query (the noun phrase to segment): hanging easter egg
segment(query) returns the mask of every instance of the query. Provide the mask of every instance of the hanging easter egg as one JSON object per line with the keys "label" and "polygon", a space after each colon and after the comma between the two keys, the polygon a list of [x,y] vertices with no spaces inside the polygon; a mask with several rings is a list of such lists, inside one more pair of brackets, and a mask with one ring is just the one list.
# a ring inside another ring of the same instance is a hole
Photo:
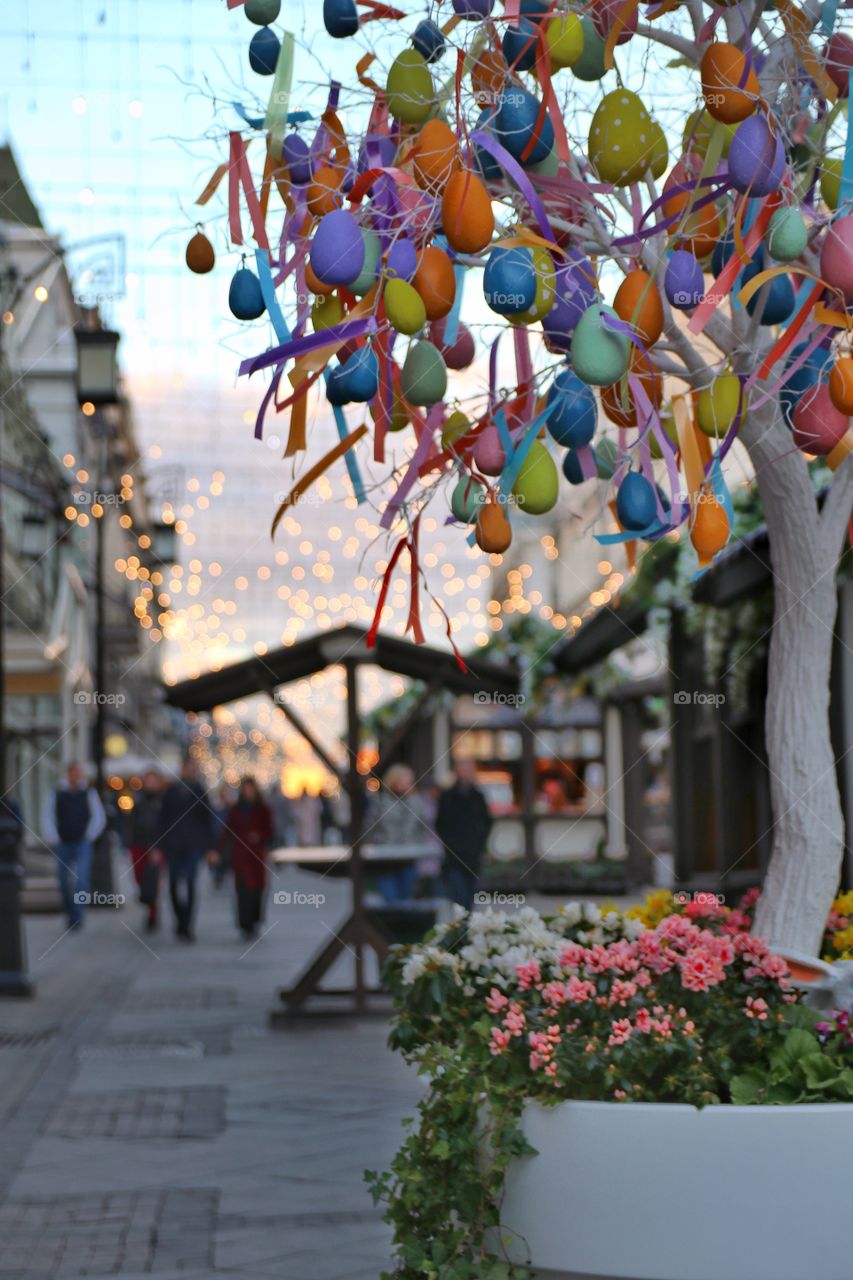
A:
{"label": "hanging easter egg", "polygon": [[690,532],[690,540],[697,554],[700,567],[704,568],[727,543],[730,531],[729,518],[723,505],[712,492],[703,489],[698,495],[695,503]]}
{"label": "hanging easter egg", "polygon": [[555,299],[555,285],[556,273],[553,258],[548,250],[536,247],[530,249],[536,281],[534,300],[529,308],[519,313],[514,313],[508,317],[511,323],[517,325],[529,325],[542,320],[551,312]]}
{"label": "hanging easter egg", "polygon": [[664,322],[664,312],[659,290],[649,274],[645,270],[637,268],[629,272],[621,283],[614,299],[614,310],[619,317],[630,324],[647,348],[655,343],[662,334]]}
{"label": "hanging easter egg", "polygon": [[837,219],[828,227],[823,243],[820,260],[820,274],[828,284],[841,291],[847,303],[853,302],[853,216],[848,215]]}
{"label": "hanging easter egg", "polygon": [[401,391],[406,400],[415,406],[424,407],[439,403],[444,397],[447,387],[447,377],[445,364],[437,348],[430,341],[420,340],[410,345],[401,373],[400,382]]}
{"label": "hanging easter egg", "polygon": [[702,389],[698,395],[696,409],[696,420],[699,427],[707,436],[720,438],[724,437],[735,420],[741,398],[741,385],[739,377],[732,374],[723,374],[717,376],[708,387]]}
{"label": "hanging easter egg", "polygon": [[473,47],[469,55],[471,62],[471,82],[474,97],[479,106],[495,103],[501,90],[509,77],[508,67],[501,51],[493,49],[487,45],[476,54]]}
{"label": "hanging easter egg", "polygon": [[237,319],[247,321],[256,319],[263,314],[265,308],[259,279],[249,268],[241,267],[234,275],[229,290],[229,307],[232,313]]}
{"label": "hanging easter egg", "polygon": [[700,71],[703,95],[708,113],[716,120],[730,124],[742,121],[755,111],[760,93],[760,86],[753,67],[748,68],[744,53],[734,45],[723,41],[717,41],[708,46],[701,60]]}
{"label": "hanging easter egg", "polygon": [[536,275],[531,251],[527,248],[519,247],[508,248],[496,247],[491,252],[484,271],[483,288],[486,304],[498,314],[505,316],[524,311],[532,305],[536,289]]}
{"label": "hanging easter egg", "polygon": [[557,468],[548,448],[538,440],[534,440],[522,462],[512,486],[512,492],[519,506],[526,514],[541,515],[552,509],[556,505],[559,489]]}
{"label": "hanging easter egg", "polygon": [[312,268],[309,258],[305,263],[305,282],[308,289],[315,294],[330,294],[335,291],[336,286],[332,284],[326,284],[317,277]]}
{"label": "hanging easter egg", "polygon": [[704,280],[701,267],[695,256],[687,250],[679,249],[672,253],[667,264],[664,279],[664,290],[671,305],[682,310],[690,310],[697,306],[704,296]]}
{"label": "hanging easter egg", "polygon": [[554,130],[548,115],[539,123],[540,102],[533,94],[521,87],[513,84],[502,91],[495,120],[495,129],[501,143],[512,156],[523,163],[535,163],[544,159],[554,146]]}
{"label": "hanging easter egg", "polygon": [[316,169],[306,190],[307,205],[311,213],[318,218],[340,207],[343,200],[341,189],[343,174],[340,169],[329,165],[321,165]]}
{"label": "hanging easter egg", "polygon": [[544,20],[550,14],[552,7],[550,0],[521,0],[519,11],[521,16],[528,19],[537,24],[541,24]]}
{"label": "hanging easter egg", "polygon": [[829,378],[828,387],[830,398],[833,404],[838,411],[848,416],[853,415],[853,359],[849,356],[839,356],[832,367]]}
{"label": "hanging easter egg", "polygon": [[249,50],[249,61],[251,69],[258,74],[267,76],[274,75],[281,47],[278,37],[269,27],[263,26],[255,34],[250,41]]}
{"label": "hanging easter egg", "polygon": [[293,184],[300,185],[310,181],[312,174],[312,161],[309,147],[305,140],[298,133],[291,133],[285,138],[283,146],[283,159],[288,169],[290,180]]}
{"label": "hanging easter egg", "polygon": [[440,28],[430,19],[424,19],[419,22],[412,37],[412,44],[416,51],[429,63],[437,61],[442,55],[446,48],[446,39]]}
{"label": "hanging easter egg", "polygon": [[525,168],[529,173],[545,177],[556,177],[559,170],[559,158],[555,147],[553,147],[546,157],[541,161],[534,163],[525,162]]}
{"label": "hanging easter egg", "polygon": [[339,39],[350,37],[358,31],[359,20],[355,0],[324,0],[323,7],[323,19],[326,30],[331,37]]}
{"label": "hanging easter egg", "polygon": [[481,506],[478,513],[475,532],[478,546],[485,552],[492,554],[501,554],[508,549],[512,541],[512,533],[509,521],[503,504],[488,499]]}
{"label": "hanging easter egg", "polygon": [[[760,315],[759,323],[763,325],[772,325],[784,323],[793,312],[795,305],[795,293],[789,277],[785,274],[775,277],[752,297],[747,305],[747,310],[750,315]],[[760,263],[756,261],[748,265],[742,274],[741,280],[744,285],[762,269]]]}
{"label": "hanging easter egg", "polygon": [[[672,412],[660,412],[659,421],[665,435],[672,445],[675,452],[680,448],[679,444],[676,426]],[[649,444],[651,457],[656,460],[664,459],[664,449],[659,441],[656,433],[652,431],[649,436]]]}
{"label": "hanging easter egg", "polygon": [[502,51],[508,65],[514,72],[529,71],[535,66],[538,38],[538,27],[528,19],[521,19],[517,25],[511,25],[506,28],[502,41]]}
{"label": "hanging easter egg", "polygon": [[692,152],[704,157],[707,152],[712,136],[718,125],[722,125],[723,140],[722,145],[722,156],[727,157],[735,129],[735,125],[724,125],[712,117],[705,108],[699,108],[688,116],[682,135],[683,152],[687,153]]}
{"label": "hanging easter egg", "polygon": [[595,450],[595,465],[598,478],[607,480],[614,476],[619,462],[619,454],[613,440],[605,437],[600,440]]}
{"label": "hanging easter egg", "polygon": [[426,323],[426,311],[420,295],[412,285],[402,279],[392,278],[387,281],[383,295],[386,316],[393,327],[403,334],[412,335],[418,332]]}
{"label": "hanging easter egg", "polygon": [[621,88],[605,95],[595,112],[589,129],[588,152],[590,160],[602,180],[618,186],[625,186],[640,180],[650,169],[653,143],[651,119],[641,99],[634,93]]}
{"label": "hanging easter egg", "polygon": [[442,449],[456,452],[455,447],[469,431],[471,425],[466,415],[461,410],[456,410],[449,414],[442,427],[440,439]]}
{"label": "hanging easter egg", "polygon": [[575,13],[557,14],[549,20],[546,30],[546,42],[550,51],[552,72],[575,65],[583,53],[584,41],[583,28],[579,16]]}
{"label": "hanging easter egg", "polygon": [[357,350],[340,366],[347,391],[347,398],[349,402],[365,403],[374,397],[378,390],[379,368],[377,356],[372,347],[366,345]]}
{"label": "hanging easter egg", "polygon": [[615,42],[621,46],[631,40],[637,29],[638,19],[638,5],[627,9],[623,0],[593,0],[590,10],[593,24],[599,37],[606,42],[618,20],[620,30]]}
{"label": "hanging easter egg", "polygon": [[604,62],[605,43],[596,30],[591,18],[585,15],[581,19],[583,38],[583,46],[581,54],[571,65],[572,72],[575,77],[586,82],[599,81],[607,71]]}
{"label": "hanging easter egg", "polygon": [[319,332],[342,322],[344,318],[344,311],[342,302],[334,293],[315,298],[311,312],[312,326],[315,332]]}
{"label": "hanging easter egg", "polygon": [[[499,182],[503,176],[503,169],[497,160],[477,142],[474,147],[475,169],[485,182]],[[477,130],[496,138],[494,125],[497,108],[493,105],[482,110],[477,121]]]}
{"label": "hanging easter egg", "polygon": [[427,319],[431,321],[439,320],[451,310],[456,294],[456,279],[452,261],[442,249],[435,245],[428,245],[421,252],[411,283],[420,295],[425,308]]}
{"label": "hanging easter egg", "polygon": [[840,98],[847,98],[849,89],[849,76],[850,70],[853,66],[853,40],[846,34],[839,32],[831,36],[824,49],[824,64],[826,70],[836,87]]}
{"label": "hanging easter egg", "polygon": [[554,283],[555,296],[553,304],[543,321],[543,332],[547,346],[554,351],[566,352],[570,349],[572,335],[580,318],[596,299],[597,282],[591,261],[575,249],[570,249],[557,260]]}
{"label": "hanging easter egg", "polygon": [[821,383],[805,391],[792,412],[793,441],[799,450],[812,455],[825,456],[831,452],[847,433],[849,422],[848,415],[840,411],[833,403],[827,383]]}
{"label": "hanging easter egg", "polygon": [[442,228],[450,247],[460,253],[477,253],[490,242],[494,229],[494,216],[489,196],[481,180],[469,170],[462,169],[452,174],[444,190],[441,207]]}
{"label": "hanging easter egg", "polygon": [[820,187],[821,195],[830,210],[836,210],[839,204],[843,162],[839,159],[832,159],[824,158],[821,165]]}
{"label": "hanging easter egg", "polygon": [[785,378],[779,392],[779,399],[784,419],[789,428],[793,426],[793,412],[805,392],[828,378],[831,365],[831,357],[825,349],[818,348],[810,352],[796,370],[788,375],[788,368],[801,359],[809,344],[801,343],[793,349],[785,365]]}
{"label": "hanging easter egg", "polygon": [[483,485],[472,476],[462,475],[452,490],[450,501],[450,508],[455,519],[463,523],[469,524],[475,521],[486,497],[486,491]]}
{"label": "hanging easter egg", "polygon": [[215,264],[215,253],[211,242],[200,230],[188,242],[185,254],[186,263],[189,269],[197,274],[205,274],[211,271]]}
{"label": "hanging easter egg", "polygon": [[689,210],[679,224],[673,230],[674,248],[686,250],[699,260],[707,258],[718,244],[722,228],[719,210],[713,202],[698,208]]}
{"label": "hanging easter egg", "polygon": [[457,325],[456,337],[452,343],[448,343],[446,337],[446,320],[440,319],[430,325],[429,334],[430,339],[441,353],[448,368],[457,371],[468,368],[475,358],[475,345],[473,336],[468,328],[460,322]]}
{"label": "hanging easter egg", "polygon": [[590,387],[578,378],[572,369],[565,368],[560,371],[548,393],[547,402],[549,406],[554,406],[546,422],[547,431],[560,446],[576,448],[588,444],[593,437],[597,421],[597,410],[595,397]]}
{"label": "hanging easter egg", "polygon": [[382,249],[380,237],[374,232],[361,227],[361,233],[364,246],[364,257],[361,269],[357,277],[348,286],[351,292],[357,296],[361,296],[368,292],[377,282],[379,265]]}
{"label": "hanging easter egg", "polygon": [[[624,427],[641,425],[645,427],[647,419],[645,411],[641,422],[638,421],[639,408],[635,401],[633,387],[624,379],[601,389],[601,404],[610,420]],[[629,375],[640,383],[650,404],[656,408],[661,404],[663,391],[662,376],[651,363],[648,356],[644,354],[636,347],[632,347],[629,366]]]}
{"label": "hanging easter egg", "polygon": [[574,371],[583,382],[596,386],[606,386],[619,380],[628,369],[630,356],[630,341],[624,334],[607,327],[604,322],[604,316],[616,317],[611,307],[595,304],[587,309],[578,321],[571,343],[571,360]]}
{"label": "hanging easter egg", "polygon": [[667,140],[663,129],[657,120],[651,118],[651,138],[649,152],[649,168],[653,178],[660,179],[666,171],[669,153]]}
{"label": "hanging easter egg", "polygon": [[403,236],[396,239],[392,244],[387,255],[385,269],[385,274],[390,277],[394,277],[410,282],[416,271],[418,260],[418,254],[413,242],[407,237]]}
{"label": "hanging easter egg", "polygon": [[504,468],[507,459],[506,454],[497,425],[493,422],[488,422],[477,437],[474,449],[474,460],[479,471],[485,475],[495,476],[500,475]]}
{"label": "hanging easter egg", "polygon": [[456,15],[464,19],[475,21],[481,21],[490,15],[494,4],[494,0],[453,0],[453,8]]}
{"label": "hanging easter egg", "polygon": [[[409,414],[399,395],[395,392],[392,400],[390,420],[387,425],[387,429],[393,433],[401,431],[409,425]],[[377,404],[375,399],[370,402],[369,409],[372,419],[377,421]]]}
{"label": "hanging easter egg", "polygon": [[310,248],[310,260],[313,271],[323,283],[336,285],[348,285],[357,278],[364,264],[365,247],[360,228],[352,214],[340,208],[325,214],[318,223]]}
{"label": "hanging easter egg", "polygon": [[651,484],[640,472],[628,471],[618,488],[616,499],[616,515],[620,525],[625,531],[641,532],[657,522],[657,509],[655,493]]}
{"label": "hanging easter egg", "polygon": [[247,19],[255,25],[264,26],[275,22],[279,15],[282,0],[246,0],[243,11]]}
{"label": "hanging easter egg", "polygon": [[730,180],[735,189],[743,193],[749,192],[752,197],[766,196],[779,188],[785,170],[785,152],[781,137],[762,113],[754,113],[738,125],[729,150],[728,171]]}
{"label": "hanging easter egg", "polygon": [[426,121],[418,134],[413,163],[413,171],[416,182],[421,189],[436,195],[440,194],[451,174],[460,167],[457,138],[445,121],[437,118]]}
{"label": "hanging easter egg", "polygon": [[775,210],[768,226],[766,243],[770,256],[778,262],[790,262],[800,257],[807,247],[808,235],[806,223],[799,209],[788,206]]}
{"label": "hanging easter egg", "polygon": [[404,49],[395,59],[389,71],[386,89],[388,109],[395,118],[407,124],[422,124],[435,108],[435,89],[427,62],[416,49]]}

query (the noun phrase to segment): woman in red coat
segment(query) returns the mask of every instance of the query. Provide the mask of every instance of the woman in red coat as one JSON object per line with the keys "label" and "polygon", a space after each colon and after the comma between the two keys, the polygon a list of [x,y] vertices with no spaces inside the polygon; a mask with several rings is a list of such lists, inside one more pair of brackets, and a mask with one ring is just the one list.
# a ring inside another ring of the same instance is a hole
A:
{"label": "woman in red coat", "polygon": [[235,883],[239,926],[245,938],[253,938],[262,919],[263,907],[263,896],[267,878],[266,857],[273,839],[273,822],[271,809],[263,799],[253,778],[245,777],[241,782],[237,799],[227,814],[220,843],[220,850],[223,855],[229,855]]}

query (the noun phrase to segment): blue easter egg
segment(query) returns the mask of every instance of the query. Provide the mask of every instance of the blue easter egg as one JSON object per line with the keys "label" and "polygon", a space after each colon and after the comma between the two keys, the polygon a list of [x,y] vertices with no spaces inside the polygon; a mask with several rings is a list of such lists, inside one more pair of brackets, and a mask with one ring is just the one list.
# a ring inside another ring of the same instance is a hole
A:
{"label": "blue easter egg", "polygon": [[288,168],[290,179],[292,183],[299,185],[305,184],[311,180],[313,169],[309,146],[303,138],[297,133],[292,133],[285,138],[283,146],[283,159]]}
{"label": "blue easter egg", "polygon": [[346,210],[338,209],[325,214],[318,223],[310,248],[310,264],[318,279],[328,285],[347,285],[357,278],[363,266],[365,254],[365,245],[359,226],[352,214]]}
{"label": "blue easter egg", "polygon": [[388,252],[386,270],[388,276],[406,281],[411,281],[417,269],[418,261],[418,253],[412,241],[406,237],[400,237],[393,244]]}
{"label": "blue easter egg", "polygon": [[580,460],[576,451],[574,448],[569,448],[563,459],[562,466],[563,474],[570,484],[575,485],[579,485],[583,483],[585,478],[582,469]]}
{"label": "blue easter egg", "polygon": [[690,310],[697,306],[702,299],[705,292],[702,268],[693,253],[686,250],[675,250],[670,257],[665,271],[664,284],[665,293],[672,306],[682,310]]}
{"label": "blue easter egg", "polygon": [[[499,141],[514,158],[519,161],[535,132],[541,103],[533,94],[517,85],[512,85],[504,89],[500,94],[495,126]],[[549,116],[546,114],[533,146],[524,163],[534,164],[546,159],[554,144],[554,132]]]}
{"label": "blue easter egg", "polygon": [[343,362],[333,369],[326,383],[327,398],[332,405],[340,406],[353,402],[363,403],[369,401],[377,394],[379,377],[378,359],[372,347],[364,346],[356,351]]}
{"label": "blue easter egg", "polygon": [[590,387],[578,378],[572,369],[564,368],[557,376],[547,395],[547,404],[555,406],[546,423],[547,431],[557,443],[563,446],[575,448],[588,444],[594,435],[597,419],[597,411],[595,397]]}
{"label": "blue easter egg", "polygon": [[657,521],[657,512],[655,492],[649,481],[639,472],[629,471],[620,484],[616,498],[616,512],[619,522],[626,531],[641,531]]}
{"label": "blue easter egg", "polygon": [[537,275],[532,253],[529,249],[521,247],[493,249],[485,268],[483,286],[486,302],[491,309],[501,315],[512,315],[528,310],[533,304],[536,293]]}
{"label": "blue easter egg", "polygon": [[[475,160],[484,181],[500,181],[503,176],[503,171],[499,163],[491,154],[478,144],[475,147]],[[487,107],[482,110],[478,118],[476,128],[494,137],[495,133],[494,124],[496,112],[495,107]]]}
{"label": "blue easter egg", "polygon": [[717,242],[712,252],[711,263],[711,271],[715,277],[719,276],[735,249],[733,232],[729,230]]}
{"label": "blue easter egg", "polygon": [[[789,277],[781,274],[761,288],[747,303],[747,311],[751,316],[763,305],[760,322],[763,326],[783,323],[793,312],[795,305],[795,293]],[[740,284],[746,284],[764,268],[760,261],[753,261],[743,270]]]}
{"label": "blue easter egg", "polygon": [[528,19],[532,22],[539,23],[550,13],[552,7],[547,0],[521,0],[520,9],[521,16]]}
{"label": "blue easter egg", "polygon": [[247,321],[256,319],[262,315],[265,309],[259,278],[250,270],[244,266],[235,273],[229,289],[229,307],[233,315],[238,319]]}
{"label": "blue easter egg", "polygon": [[258,74],[265,75],[274,75],[281,47],[279,40],[271,28],[266,26],[260,28],[252,38],[249,47],[249,61],[252,70]]}
{"label": "blue easter egg", "polygon": [[535,66],[538,38],[538,29],[535,23],[523,17],[516,25],[507,27],[502,40],[502,50],[508,65],[515,71],[529,71]]}
{"label": "blue easter egg", "polygon": [[[819,347],[812,351],[803,363],[784,383],[779,391],[780,404],[784,419],[789,428],[792,428],[792,418],[794,410],[806,391],[827,380],[833,363],[832,354],[823,348]],[[800,343],[791,353],[785,365],[786,370],[800,357],[808,344]]]}
{"label": "blue easter egg", "polygon": [[335,38],[345,38],[353,35],[358,31],[359,21],[355,0],[324,0],[323,7],[323,17],[324,25],[329,35]]}
{"label": "blue easter egg", "polygon": [[429,63],[436,61],[442,56],[446,48],[446,40],[444,35],[436,24],[429,19],[424,19],[418,25],[412,37],[412,43],[417,52]]}

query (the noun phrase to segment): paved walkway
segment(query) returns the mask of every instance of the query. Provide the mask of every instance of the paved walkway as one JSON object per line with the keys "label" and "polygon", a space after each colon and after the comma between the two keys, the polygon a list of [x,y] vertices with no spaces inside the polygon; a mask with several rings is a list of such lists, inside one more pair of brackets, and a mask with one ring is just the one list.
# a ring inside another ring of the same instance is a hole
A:
{"label": "paved walkway", "polygon": [[233,923],[230,893],[205,884],[195,947],[177,942],[168,927],[152,937],[140,930],[141,911],[129,891],[125,908],[90,911],[84,930],[64,936],[60,916],[27,917],[30,969],[38,987],[35,1001],[0,1003],[0,1277],[120,1276],[125,1280],[208,1280],[375,1280],[389,1261],[389,1236],[361,1180],[364,1167],[385,1167],[401,1139],[400,1120],[413,1109],[420,1085],[386,1043],[387,1025],[381,1018],[314,1021],[271,1032],[266,1021],[277,987],[287,982],[345,913],[346,885],[286,871],[275,887],[327,895],[323,905],[270,903],[265,935],[251,948],[239,939]]}

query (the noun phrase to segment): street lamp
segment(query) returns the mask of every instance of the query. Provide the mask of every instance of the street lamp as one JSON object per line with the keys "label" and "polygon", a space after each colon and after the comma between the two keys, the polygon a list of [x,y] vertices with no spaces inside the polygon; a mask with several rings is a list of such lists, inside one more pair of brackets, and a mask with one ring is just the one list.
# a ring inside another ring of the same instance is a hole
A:
{"label": "street lamp", "polygon": [[119,398],[117,352],[120,334],[114,330],[89,328],[78,326],[75,331],[77,346],[77,391],[80,404],[91,404],[98,407],[117,403]]}
{"label": "street lamp", "polygon": [[147,557],[150,562],[159,566],[173,565],[175,559],[176,533],[174,523],[168,523],[161,521],[153,524],[151,531],[151,544]]}

